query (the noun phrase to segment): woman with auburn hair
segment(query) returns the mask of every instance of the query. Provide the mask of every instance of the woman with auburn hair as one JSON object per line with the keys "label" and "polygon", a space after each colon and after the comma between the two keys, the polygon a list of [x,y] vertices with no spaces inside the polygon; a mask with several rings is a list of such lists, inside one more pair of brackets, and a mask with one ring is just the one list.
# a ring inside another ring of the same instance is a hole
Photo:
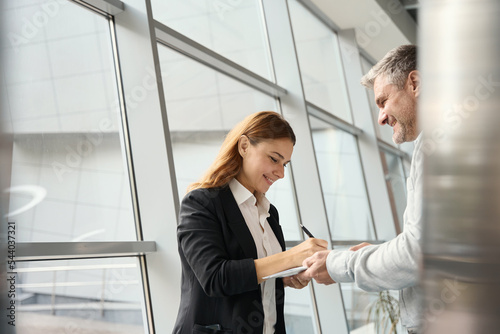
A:
{"label": "woman with auburn hair", "polygon": [[303,260],[318,251],[327,249],[327,241],[311,238],[285,252],[285,243],[276,208],[266,199],[265,194],[274,182],[284,177],[284,169],[290,161],[296,139],[293,130],[285,119],[278,113],[266,111],[250,115],[232,129],[226,137],[218,155],[203,177],[191,185],[181,204],[177,231],[178,245],[182,266],[182,286],[180,307],[173,333],[179,334],[196,333],[285,333],[283,309],[284,305],[284,285],[300,289],[310,283],[293,277],[263,279],[271,274],[301,265]]}

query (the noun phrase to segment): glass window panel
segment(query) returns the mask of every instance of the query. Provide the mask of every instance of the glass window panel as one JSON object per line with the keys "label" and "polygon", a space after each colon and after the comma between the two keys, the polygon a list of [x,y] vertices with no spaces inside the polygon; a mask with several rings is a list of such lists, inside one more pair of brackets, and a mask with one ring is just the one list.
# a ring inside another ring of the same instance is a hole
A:
{"label": "glass window panel", "polygon": [[[266,194],[266,196],[273,205],[278,209],[280,224],[282,228],[285,240],[302,240],[302,232],[299,226],[299,220],[296,205],[290,170],[289,168],[285,168],[285,177],[277,182],[276,181]],[[289,164],[292,166],[293,162]]]}
{"label": "glass window panel", "polygon": [[312,305],[311,288],[312,284],[307,287],[299,290],[290,288],[286,288],[285,291],[286,295],[284,312],[286,331],[289,334],[312,334],[318,332],[315,319],[314,309]]}
{"label": "glass window panel", "polygon": [[333,240],[369,240],[374,239],[373,224],[361,165],[355,136],[338,129],[310,115],[310,121],[316,157],[318,165],[323,194]]}
{"label": "glass window panel", "polygon": [[[189,184],[199,179],[215,158],[227,132],[246,116],[257,111],[270,110],[279,110],[275,99],[172,50],[159,44],[159,50],[169,126],[172,142],[179,197],[183,198]],[[292,189],[290,172],[288,167],[285,171],[285,178],[274,184],[265,196],[277,207],[280,215],[280,222],[287,240],[298,240],[300,236],[298,226],[298,218]]]}
{"label": "glass window panel", "polygon": [[385,157],[386,162],[388,171],[386,176],[389,180],[395,203],[397,213],[400,224],[401,230],[403,230],[403,215],[406,208],[406,179],[403,173],[403,168],[402,163],[400,158],[390,153],[384,152],[383,156]]}
{"label": "glass window panel", "polygon": [[168,0],[152,0],[153,14],[155,20],[159,21],[189,38],[218,53],[236,63],[271,81],[274,81],[271,68],[270,55],[261,5],[259,0],[204,1]]}
{"label": "glass window panel", "polygon": [[289,1],[289,7],[300,68],[306,99],[321,108],[326,110],[352,124],[352,117],[346,88],[345,84],[338,43],[337,35],[321,22],[300,4],[295,0]]}
{"label": "glass window panel", "polygon": [[[378,294],[377,292],[367,292],[360,289],[353,283],[342,283],[341,286],[342,295],[344,303],[348,326],[350,331],[366,326],[369,327],[373,327],[373,323],[368,321],[367,322],[369,306],[376,301]],[[377,333],[374,330],[373,333]]]}
{"label": "glass window panel", "polygon": [[70,260],[21,262],[17,263],[16,292],[16,327],[20,333],[72,333],[76,334],[93,333],[108,333],[141,334],[147,332],[143,320],[145,313],[145,308],[139,263],[137,258],[109,258],[103,259]]}
{"label": "glass window panel", "polygon": [[136,240],[129,182],[117,103],[118,99],[108,19],[70,1],[33,0],[28,3],[12,1],[6,15],[10,29],[10,41],[3,48],[7,67],[4,79],[7,91],[7,108],[14,137],[10,219],[16,221],[18,228],[18,241],[55,241]]}
{"label": "glass window panel", "polygon": [[[394,305],[399,305],[399,291],[377,292],[367,292],[357,287],[355,283],[341,283],[341,288],[343,300],[345,308],[348,326],[351,333],[399,333],[404,333],[399,321],[396,327],[397,331],[393,332],[389,331],[391,326],[389,317],[385,325],[382,321],[383,317],[388,317],[388,312],[383,307],[389,307],[386,292],[391,298],[390,302]],[[379,313],[378,324],[376,321],[376,314],[377,302],[379,306]]]}
{"label": "glass window panel", "polygon": [[404,173],[405,177],[408,177],[410,175],[411,163],[411,162],[406,159],[403,159],[403,165]]}
{"label": "glass window panel", "polygon": [[415,145],[415,142],[405,142],[401,144],[400,143],[399,147],[402,151],[406,152],[410,157],[412,157]]}
{"label": "glass window panel", "polygon": [[[340,286],[347,319],[348,328],[351,333],[391,333],[389,324],[384,330],[383,325],[377,325],[375,322],[374,308],[370,315],[370,311],[375,303],[379,302],[379,305],[388,305],[381,302],[387,299],[386,292],[382,292],[382,300],[379,292],[368,292],[361,289],[354,283],[341,283]],[[398,305],[399,291],[389,291],[389,294],[395,304]],[[382,320],[382,316],[387,314],[384,309],[379,309],[380,314],[379,323]],[[349,246],[337,246],[336,250],[348,250]],[[397,333],[403,332],[399,321],[397,328]]]}

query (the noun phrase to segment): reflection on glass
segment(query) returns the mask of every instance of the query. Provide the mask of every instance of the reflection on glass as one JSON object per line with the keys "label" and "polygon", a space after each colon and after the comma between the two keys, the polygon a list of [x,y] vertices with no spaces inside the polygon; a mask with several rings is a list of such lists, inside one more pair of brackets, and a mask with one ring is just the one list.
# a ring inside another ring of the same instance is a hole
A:
{"label": "reflection on glass", "polygon": [[[401,144],[399,144],[400,151],[401,150],[405,152],[411,157],[413,154],[414,149],[415,145],[415,142],[405,142]],[[408,160],[408,170],[409,168],[410,163]],[[409,175],[409,172],[408,174],[405,175]]]}
{"label": "reflection on glass", "polygon": [[367,321],[370,306],[378,299],[378,292],[367,292],[358,288],[355,283],[342,283],[341,286],[342,295],[344,303],[348,326],[350,331],[364,327],[368,327],[374,328],[374,323],[371,321]]}
{"label": "reflection on glass", "polygon": [[109,259],[43,261],[36,262],[18,263],[16,283],[16,302],[17,308],[16,327],[19,333],[72,333],[76,334],[85,333],[112,333],[135,334],[145,333],[143,322],[143,316],[145,312],[143,293],[139,266],[136,258],[115,258]]}
{"label": "reflection on glass", "polygon": [[406,208],[406,180],[404,176],[403,171],[402,163],[400,158],[390,153],[384,152],[383,156],[384,156],[386,161],[388,172],[387,176],[390,183],[398,215],[398,219],[400,224],[401,230],[403,230],[403,214]]}
{"label": "reflection on glass", "polygon": [[[14,39],[4,47],[3,54],[8,65],[4,78],[7,89],[8,101],[6,105],[14,138],[10,212],[17,213],[9,218],[18,222],[18,241],[136,240],[128,176],[124,161],[124,152],[120,133],[121,125],[117,110],[117,96],[108,20],[103,17],[69,1],[34,0],[29,3],[10,1],[6,16],[12,36],[19,36],[23,39]],[[42,15],[48,7],[58,15],[47,16],[28,34],[26,28],[27,20]],[[39,203],[32,205],[35,198]]]}
{"label": "reflection on glass", "polygon": [[372,219],[363,176],[358,150],[355,137],[332,126],[310,115],[311,127],[314,145],[327,214],[333,240],[373,240],[374,236]]}
{"label": "reflection on glass", "polygon": [[[279,110],[275,99],[251,88],[229,77],[211,69],[166,47],[160,45],[159,50],[169,126],[172,142],[179,195],[182,199],[189,184],[197,180],[206,170],[215,158],[227,132],[246,116],[258,111],[269,110],[275,111]],[[280,215],[280,222],[286,239],[298,240],[299,236],[297,215],[289,171],[285,168],[285,178],[274,184],[266,195],[271,202],[277,207]]]}
{"label": "reflection on glass", "polygon": [[171,0],[152,0],[153,15],[154,19],[177,31],[189,38],[218,53],[232,61],[269,80],[274,81],[271,70],[270,53],[267,46],[267,40],[263,14],[259,0],[201,1]]}
{"label": "reflection on glass", "polygon": [[[397,332],[391,332],[391,326],[388,309],[390,301],[396,312],[398,310],[399,300],[398,291],[378,292],[370,292],[364,291],[357,287],[355,283],[342,283],[341,286],[342,295],[346,313],[347,321],[350,333],[402,333],[402,328],[399,320],[396,328]],[[383,322],[384,316],[387,319],[385,323]],[[377,320],[377,308],[378,310],[378,323]],[[386,299],[390,296],[391,300]]]}
{"label": "reflection on glass", "polygon": [[[373,321],[368,321],[369,309],[372,304],[378,299],[378,292],[367,292],[362,290],[354,283],[341,283],[340,286],[348,325],[349,331],[353,333],[357,330],[361,333],[378,333],[375,329]],[[335,246],[336,250],[345,251],[351,246]]]}
{"label": "reflection on glass", "polygon": [[345,84],[337,38],[337,35],[328,28],[300,4],[295,0],[289,1],[290,14],[291,18],[303,85],[306,99],[319,107],[326,110],[352,124],[352,117]]}

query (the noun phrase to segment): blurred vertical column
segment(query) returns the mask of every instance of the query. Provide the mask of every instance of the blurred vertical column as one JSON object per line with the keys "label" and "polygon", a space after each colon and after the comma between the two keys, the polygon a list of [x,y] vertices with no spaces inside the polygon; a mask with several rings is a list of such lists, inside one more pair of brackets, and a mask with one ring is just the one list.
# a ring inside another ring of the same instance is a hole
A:
{"label": "blurred vertical column", "polygon": [[500,290],[500,69],[500,0],[422,0],[420,14],[420,51],[419,58],[422,75],[422,94],[419,106],[423,123],[425,171],[424,182],[424,235],[423,239],[424,263],[423,282],[424,294],[423,333],[500,333],[500,319],[498,315]]}
{"label": "blurred vertical column", "polygon": [[6,190],[10,187],[12,162],[12,144],[13,146],[12,132],[10,128],[10,116],[8,108],[5,85],[5,65],[3,55],[3,51],[7,46],[8,41],[7,37],[8,33],[5,14],[6,1],[0,1],[0,311],[0,333],[5,334],[15,333],[15,326],[9,325],[9,321],[13,320],[9,308],[14,299],[9,297],[10,283],[6,274],[8,249],[7,234],[8,219],[7,214],[9,207],[9,194]]}

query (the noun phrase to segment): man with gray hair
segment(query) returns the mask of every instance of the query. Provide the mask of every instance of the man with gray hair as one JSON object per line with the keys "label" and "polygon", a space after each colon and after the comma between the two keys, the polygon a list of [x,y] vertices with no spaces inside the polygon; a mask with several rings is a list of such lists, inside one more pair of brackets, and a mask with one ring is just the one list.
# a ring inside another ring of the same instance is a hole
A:
{"label": "man with gray hair", "polygon": [[382,126],[387,125],[393,128],[393,141],[397,144],[405,142],[415,141],[410,172],[407,182],[407,205],[404,215],[404,231],[395,238],[380,245],[372,245],[364,243],[351,247],[348,251],[327,250],[318,252],[302,262],[308,269],[295,277],[301,280],[313,279],[322,284],[331,284],[337,282],[355,282],[359,288],[368,291],[400,290],[400,308],[402,324],[411,333],[417,333],[420,318],[420,305],[418,289],[419,275],[419,266],[422,258],[421,253],[420,240],[422,233],[422,177],[423,171],[421,147],[422,143],[420,131],[417,125],[417,102],[420,91],[420,77],[416,67],[417,59],[417,50],[415,45],[403,45],[392,50],[369,71],[361,80],[362,85],[374,90],[376,103],[379,109],[378,123]]}

